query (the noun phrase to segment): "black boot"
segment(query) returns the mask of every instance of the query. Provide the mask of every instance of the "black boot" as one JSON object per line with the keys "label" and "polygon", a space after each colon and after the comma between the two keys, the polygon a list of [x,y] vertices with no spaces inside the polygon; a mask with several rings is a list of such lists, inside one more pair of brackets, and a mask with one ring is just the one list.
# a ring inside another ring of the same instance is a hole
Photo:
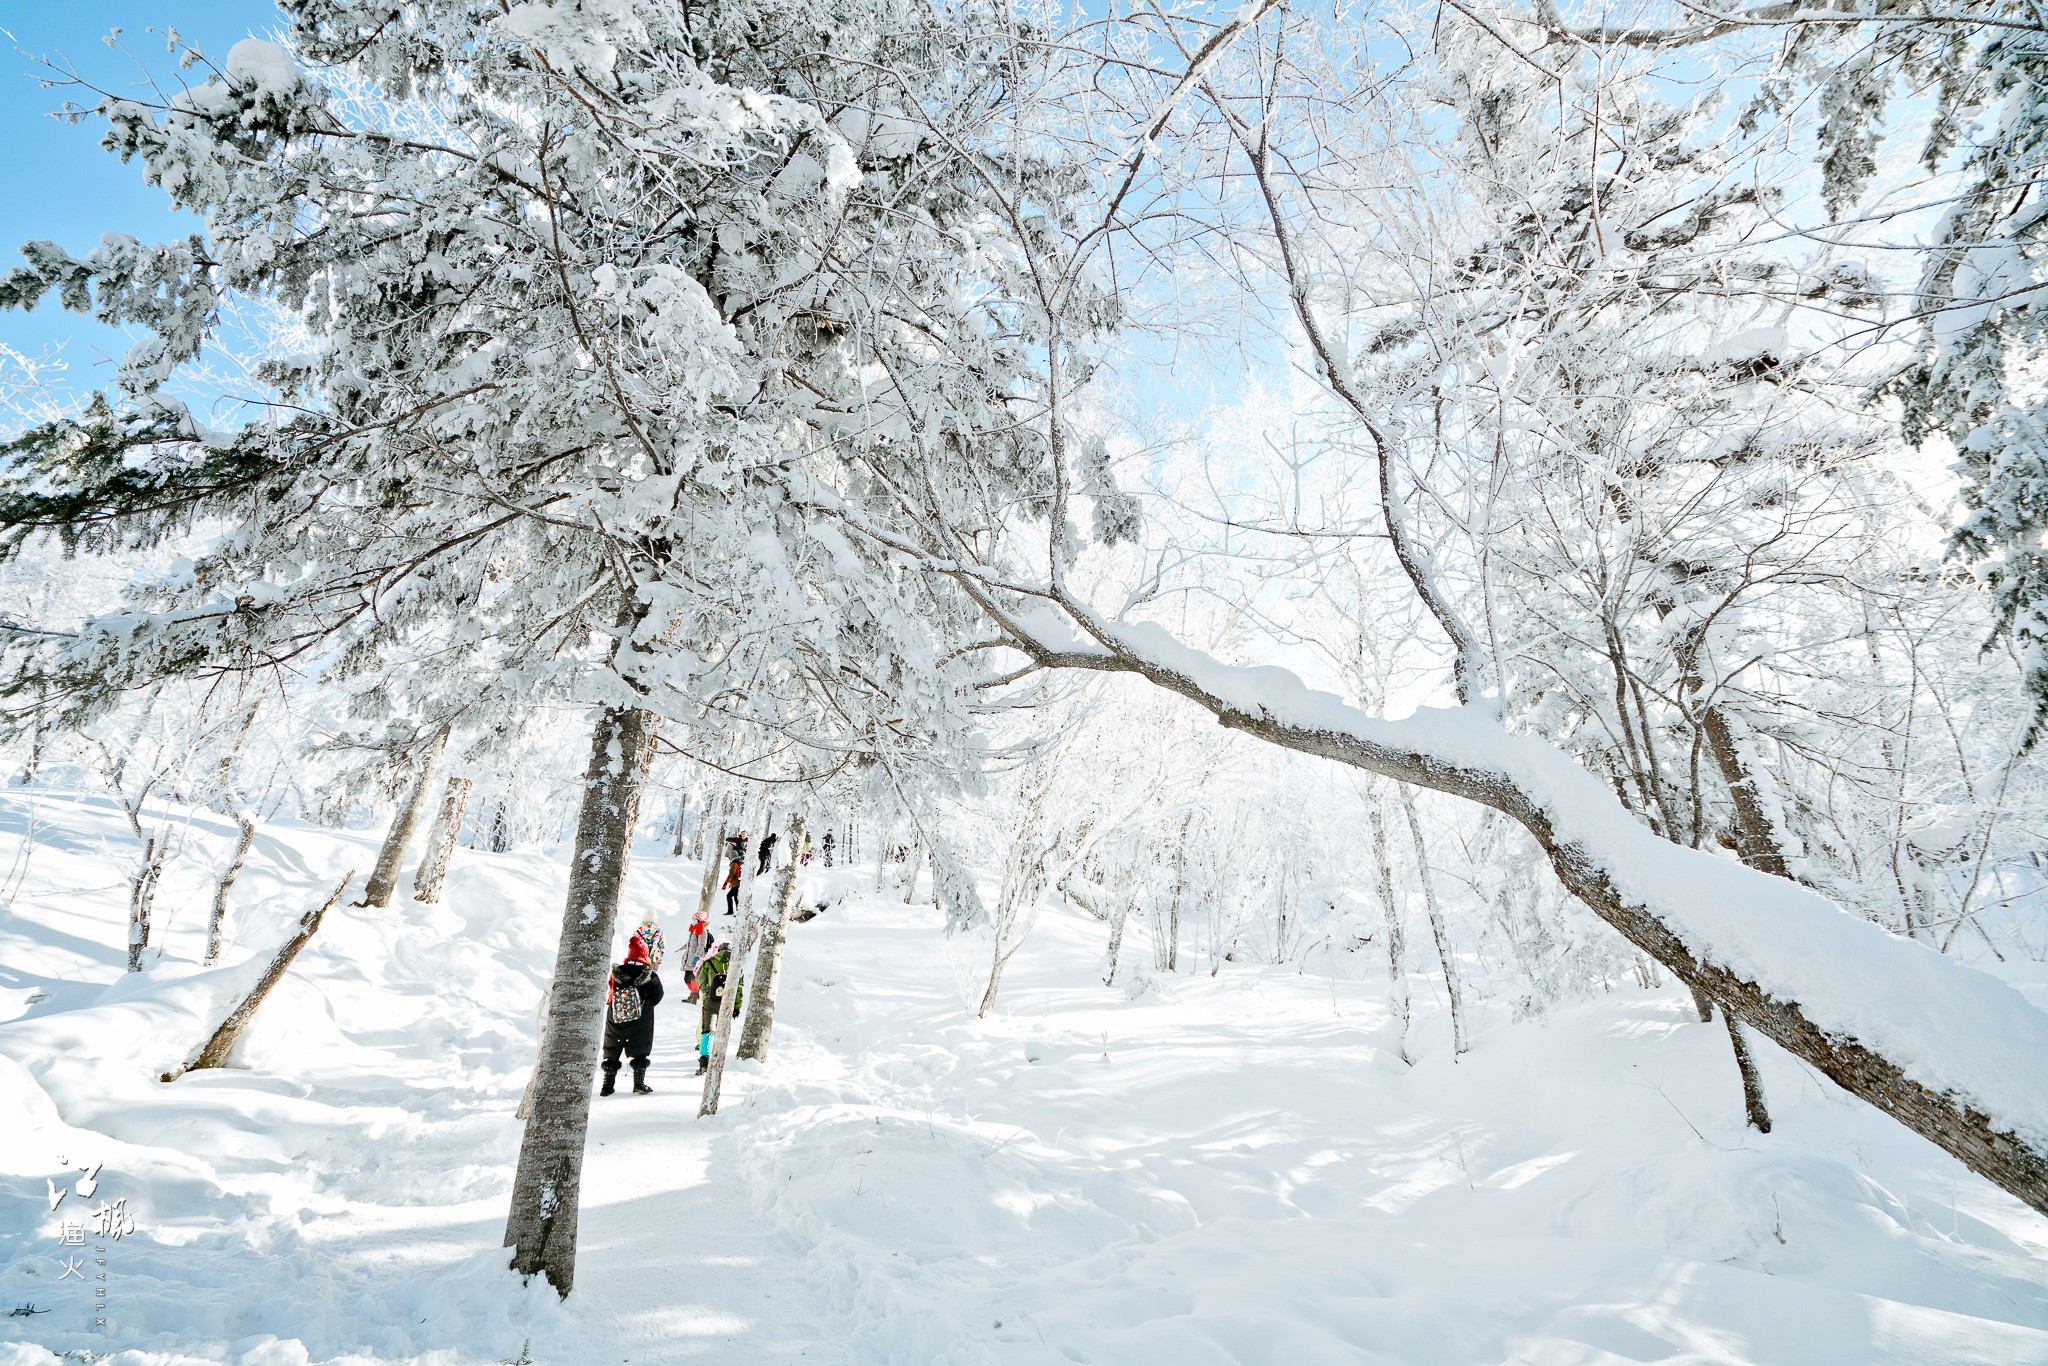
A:
{"label": "black boot", "polygon": [[700,1054],[697,1069],[697,1074],[701,1076],[708,1072],[709,1068],[709,1060],[708,1055]]}
{"label": "black boot", "polygon": [[647,1065],[643,1063],[636,1063],[633,1067],[633,1093],[638,1094],[652,1094],[652,1088],[647,1085],[645,1078]]}
{"label": "black boot", "polygon": [[603,1081],[599,1092],[599,1096],[609,1096],[615,1093],[617,1076],[619,1069],[618,1065],[613,1063],[603,1065]]}

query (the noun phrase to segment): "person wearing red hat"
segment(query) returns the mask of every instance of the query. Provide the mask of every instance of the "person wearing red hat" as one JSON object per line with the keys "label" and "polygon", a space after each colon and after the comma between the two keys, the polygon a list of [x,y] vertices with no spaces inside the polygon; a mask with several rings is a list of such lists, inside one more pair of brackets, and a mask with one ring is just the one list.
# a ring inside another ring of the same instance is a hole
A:
{"label": "person wearing red hat", "polygon": [[633,1074],[633,1091],[637,1094],[652,1094],[652,1089],[646,1082],[654,1031],[654,1011],[663,996],[663,986],[650,963],[646,942],[637,935],[630,939],[624,961],[612,968],[608,992],[600,1096],[614,1095],[622,1054],[630,1058]]}

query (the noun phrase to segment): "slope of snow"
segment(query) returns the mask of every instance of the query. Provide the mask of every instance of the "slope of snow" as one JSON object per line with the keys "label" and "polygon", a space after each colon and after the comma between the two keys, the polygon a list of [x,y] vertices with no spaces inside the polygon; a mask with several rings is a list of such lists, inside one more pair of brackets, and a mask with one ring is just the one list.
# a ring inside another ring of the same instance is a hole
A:
{"label": "slope of snow", "polygon": [[[1259,967],[1166,978],[1133,1001],[1100,985],[1101,926],[1051,910],[1009,970],[998,1015],[972,1020],[986,942],[942,937],[938,911],[869,894],[871,869],[810,878],[845,899],[792,934],[774,1056],[732,1070],[721,1116],[696,1120],[688,1009],[661,1007],[653,1095],[596,1101],[576,1293],[565,1303],[504,1273],[501,1233],[536,1002],[563,886],[557,859],[458,852],[444,908],[339,909],[258,1019],[237,1067],[161,1085],[152,1077],[187,1052],[302,909],[375,852],[372,838],[282,825],[267,829],[242,886],[242,947],[220,971],[197,970],[208,865],[225,847],[212,818],[195,817],[205,849],[167,879],[168,955],[136,979],[120,972],[126,833],[105,805],[40,794],[38,848],[22,894],[0,917],[0,1301],[51,1312],[0,1321],[0,1366],[46,1366],[70,1352],[115,1352],[123,1366],[241,1363],[747,1362],[1150,1363],[2048,1362],[2048,1223],[1775,1050],[1763,1049],[1777,1133],[1748,1133],[1724,1034],[1693,1022],[1680,993],[1627,991],[1530,1026],[1480,1018],[1475,1052],[1453,1063],[1440,1014],[1419,1013],[1413,1069],[1396,1062],[1377,986]],[[108,1330],[93,1331],[89,1282],[61,1278],[63,1221],[121,1197],[137,1229],[108,1247]],[[633,863],[627,923],[693,899],[697,868],[645,851]],[[102,1164],[95,1197],[46,1206],[61,1159]],[[0,793],[0,867],[10,859],[27,797]]]}
{"label": "slope of snow", "polygon": [[[1122,622],[1100,628],[1136,655],[1180,675],[1227,708],[1302,730],[1425,757],[1435,765],[1526,794],[1546,814],[1560,843],[1583,851],[1587,864],[1605,870],[1626,903],[1647,908],[1700,958],[1720,964],[1801,1010],[1824,1034],[1859,1040],[1936,1094],[1951,1093],[2041,1150],[2048,1149],[2048,1015],[1997,979],[1920,944],[1889,933],[1799,885],[1751,870],[1728,858],[1675,845],[1644,828],[1597,778],[1557,748],[1534,737],[1512,735],[1479,708],[1422,708],[1400,721],[1372,717],[1281,668],[1230,666],[1181,643],[1155,622]],[[1042,611],[1026,621],[1055,648],[1074,648],[1072,635]],[[1974,1041],[1968,1050],[1950,1046],[1957,1036]]]}

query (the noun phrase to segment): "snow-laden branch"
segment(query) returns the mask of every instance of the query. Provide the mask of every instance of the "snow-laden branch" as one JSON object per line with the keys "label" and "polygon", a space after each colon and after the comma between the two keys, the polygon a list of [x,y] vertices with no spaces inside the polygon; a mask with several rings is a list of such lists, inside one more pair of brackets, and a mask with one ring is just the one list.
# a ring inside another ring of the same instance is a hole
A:
{"label": "snow-laden branch", "polygon": [[1275,744],[1485,804],[1513,818],[1535,836],[1564,885],[1630,941],[1724,1004],[1733,1014],[2038,1210],[2048,1213],[2048,1018],[2003,983],[1915,942],[1896,937],[1799,885],[1663,839],[1642,826],[1595,777],[1545,741],[1511,734],[1479,710],[1423,708],[1405,720],[1376,719],[1278,668],[1230,666],[1182,644],[1153,622],[1108,622],[1069,601],[1065,618],[1041,603],[1004,611],[997,617],[1020,650],[1044,666],[1134,673],[1209,710],[1224,725]]}

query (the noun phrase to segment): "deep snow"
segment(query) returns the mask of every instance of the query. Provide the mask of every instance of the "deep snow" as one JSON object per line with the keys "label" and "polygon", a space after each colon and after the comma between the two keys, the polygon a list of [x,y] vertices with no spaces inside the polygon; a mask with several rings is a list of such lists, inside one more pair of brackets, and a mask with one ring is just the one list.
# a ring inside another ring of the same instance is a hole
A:
{"label": "deep snow", "polygon": [[[986,941],[942,936],[938,912],[869,893],[871,868],[833,878],[846,900],[792,932],[774,1057],[730,1070],[722,1114],[700,1122],[681,990],[657,1017],[656,1095],[596,1101],[577,1290],[567,1303],[510,1278],[499,1246],[536,1002],[560,911],[559,858],[458,851],[443,908],[338,909],[259,1018],[236,1070],[153,1081],[193,1047],[304,907],[375,853],[371,835],[267,826],[239,890],[241,938],[225,969],[198,971],[209,863],[225,852],[224,825],[196,816],[203,845],[167,878],[168,954],[137,979],[121,973],[128,837],[105,803],[15,789],[0,795],[0,871],[34,801],[41,829],[27,880],[0,929],[0,1313],[31,1301],[49,1314],[0,1320],[0,1366],[89,1351],[126,1363],[535,1362],[1353,1363],[2048,1362],[2048,1222],[1765,1044],[1776,1134],[1747,1132],[1722,1029],[1697,1025],[1680,991],[1624,989],[1530,1025],[1479,1015],[1474,1052],[1454,1063],[1440,1012],[1419,1011],[1410,1069],[1393,1058],[1380,985],[1259,966],[1164,978],[1135,1000],[1100,985],[1103,926],[1053,908],[1008,970],[998,1015],[974,1021]],[[60,1277],[63,1221],[122,1197],[137,1229],[108,1247],[108,1330],[93,1332],[89,1282]],[[675,940],[699,870],[648,850],[635,858],[619,934],[655,909]],[[60,1158],[102,1164],[97,1192],[47,1208]],[[2047,975],[2017,983],[2039,1002]]]}

